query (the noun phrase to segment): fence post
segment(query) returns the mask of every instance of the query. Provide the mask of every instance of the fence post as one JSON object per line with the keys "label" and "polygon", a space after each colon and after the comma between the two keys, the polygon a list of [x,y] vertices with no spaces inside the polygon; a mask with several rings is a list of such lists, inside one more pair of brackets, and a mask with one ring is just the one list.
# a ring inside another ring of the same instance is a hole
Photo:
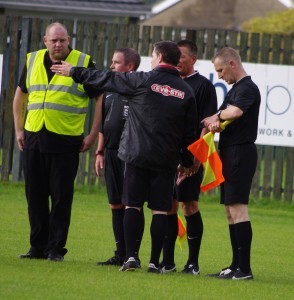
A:
{"label": "fence post", "polygon": [[151,27],[149,26],[143,26],[141,36],[142,36],[141,41],[141,46],[139,50],[141,56],[149,56],[149,47],[153,45],[150,45],[150,39]]}
{"label": "fence post", "polygon": [[234,31],[229,31],[228,34],[228,46],[229,46],[235,49],[237,48],[238,32]]}
{"label": "fence post", "polygon": [[281,35],[273,35],[272,46],[272,63],[275,64],[280,64],[281,52]]}
{"label": "fence post", "polygon": [[286,150],[286,163],[287,167],[285,180],[284,199],[287,202],[291,203],[293,198],[293,186],[294,166],[294,147],[287,147]]}
{"label": "fence post", "polygon": [[[3,68],[0,72],[3,72],[2,82],[0,83],[1,85],[0,106],[0,147],[2,147],[3,133],[4,130],[3,125],[4,106],[5,88],[5,82],[4,78],[5,78],[6,63],[6,59],[3,59]],[[5,17],[4,16],[0,16],[0,54],[3,54],[3,58],[7,57],[7,22]]]}
{"label": "fence post", "polygon": [[[29,51],[30,26],[30,19],[28,18],[23,18],[22,20],[21,35],[21,46],[19,52],[18,74],[18,78],[20,78],[21,72],[26,60],[26,55]],[[22,170],[22,157],[21,153],[23,153],[18,149],[18,145],[15,139],[13,154],[12,175],[12,181],[20,181],[23,179]]]}
{"label": "fence post", "polygon": [[170,27],[164,27],[163,41],[164,40],[173,40],[172,35],[172,28]]}
{"label": "fence post", "polygon": [[262,146],[258,145],[256,145],[258,154],[258,158],[256,170],[252,181],[251,190],[251,194],[258,199],[260,196],[260,183],[261,171],[262,153]]}
{"label": "fence post", "polygon": [[217,46],[216,44],[217,49],[220,49],[226,46],[227,46],[226,37],[226,31],[224,30],[218,30],[217,33]]}
{"label": "fence post", "polygon": [[271,186],[272,182],[271,182],[273,170],[272,171],[273,153],[273,146],[266,146],[268,147],[264,147],[264,154],[263,158],[264,162],[264,171],[262,195],[262,197],[266,198],[270,198],[271,196]]}
{"label": "fence post", "polygon": [[282,147],[275,147],[275,160],[274,175],[273,196],[275,200],[281,200],[282,190],[283,175],[284,165],[284,148]]}
{"label": "fence post", "polygon": [[158,41],[162,40],[162,32],[163,28],[160,26],[154,26],[153,29],[152,37],[152,41],[153,43]]}
{"label": "fence post", "polygon": [[14,138],[13,115],[12,107],[13,105],[13,101],[16,85],[16,68],[18,60],[18,50],[19,28],[19,18],[14,16],[11,20],[10,43],[10,48],[8,62],[8,80],[7,91],[5,99],[4,129],[3,140],[2,168],[1,169],[1,180],[5,181],[9,180],[10,171],[12,162],[12,151],[14,144]]}
{"label": "fence post", "polygon": [[293,49],[294,48],[293,41],[293,36],[289,35],[285,35],[284,37],[283,44],[283,64],[288,65],[292,65],[294,64]]}
{"label": "fence post", "polygon": [[215,54],[215,42],[216,30],[210,30],[212,29],[208,30],[207,31],[207,37],[206,50],[207,48],[206,55],[206,59],[210,60]]}
{"label": "fence post", "polygon": [[241,32],[240,35],[240,40],[239,53],[241,58],[243,62],[247,62],[248,60],[247,53],[248,55],[248,33],[244,32]]}
{"label": "fence post", "polygon": [[196,42],[198,49],[198,55],[197,55],[199,59],[204,59],[205,47],[205,30],[197,30],[196,35]]}
{"label": "fence post", "polygon": [[256,63],[258,62],[259,57],[259,46],[260,34],[254,33],[253,32],[250,36],[250,53],[249,62]]}
{"label": "fence post", "polygon": [[130,24],[129,27],[129,38],[130,36],[129,42],[129,46],[137,50],[138,52],[139,44],[139,38],[140,26],[136,24]]}

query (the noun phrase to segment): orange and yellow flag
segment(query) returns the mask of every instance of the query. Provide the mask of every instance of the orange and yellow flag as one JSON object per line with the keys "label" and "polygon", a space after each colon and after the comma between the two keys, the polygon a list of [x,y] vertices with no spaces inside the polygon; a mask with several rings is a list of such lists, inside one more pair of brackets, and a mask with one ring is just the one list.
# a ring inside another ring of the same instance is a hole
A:
{"label": "orange and yellow flag", "polygon": [[[216,187],[225,181],[222,172],[222,163],[216,150],[214,140],[214,134],[211,132],[209,132],[196,141],[187,148],[202,164],[204,169],[203,179],[200,187],[203,192],[207,191]],[[221,125],[224,130],[227,125],[232,121],[227,121],[221,124]]]}

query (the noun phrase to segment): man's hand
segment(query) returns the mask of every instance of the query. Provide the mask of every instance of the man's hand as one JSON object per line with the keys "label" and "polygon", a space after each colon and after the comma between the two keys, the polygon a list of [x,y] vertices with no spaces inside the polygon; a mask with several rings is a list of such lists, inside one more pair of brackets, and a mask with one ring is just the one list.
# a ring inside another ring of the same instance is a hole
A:
{"label": "man's hand", "polygon": [[222,124],[218,121],[214,122],[208,125],[208,130],[212,132],[213,133],[215,133],[223,131],[222,127],[219,125]]}
{"label": "man's hand", "polygon": [[213,133],[220,132],[223,130],[220,125],[220,122],[216,114],[202,120],[201,123],[203,123],[206,128]]}
{"label": "man's hand", "polygon": [[104,168],[104,156],[101,154],[97,154],[97,150],[96,152],[96,156],[95,167],[96,173],[99,177],[103,175],[102,172],[102,171]]}
{"label": "man's hand", "polygon": [[96,136],[92,134],[89,134],[89,135],[85,137],[82,143],[82,145],[80,149],[80,152],[84,152],[90,149],[95,142],[96,138]]}
{"label": "man's hand", "polygon": [[187,177],[190,177],[197,173],[199,169],[201,163],[196,159],[194,157],[194,161],[192,166],[188,168],[184,167],[180,165],[178,166],[177,171],[177,176],[176,185],[180,185]]}
{"label": "man's hand", "polygon": [[73,66],[71,64],[64,61],[60,62],[63,64],[59,65],[61,64],[56,64],[52,65],[51,70],[53,72],[59,75],[61,75],[69,77],[70,75],[70,71]]}
{"label": "man's hand", "polygon": [[199,160],[194,157],[193,165],[189,168],[189,172],[188,176],[191,176],[197,173],[201,164]]}
{"label": "man's hand", "polygon": [[184,180],[187,178],[187,168],[183,167],[184,166],[179,165],[177,169],[177,174],[176,185],[179,186],[183,181]]}
{"label": "man's hand", "polygon": [[23,129],[22,131],[16,132],[16,140],[20,151],[23,151],[25,137]]}

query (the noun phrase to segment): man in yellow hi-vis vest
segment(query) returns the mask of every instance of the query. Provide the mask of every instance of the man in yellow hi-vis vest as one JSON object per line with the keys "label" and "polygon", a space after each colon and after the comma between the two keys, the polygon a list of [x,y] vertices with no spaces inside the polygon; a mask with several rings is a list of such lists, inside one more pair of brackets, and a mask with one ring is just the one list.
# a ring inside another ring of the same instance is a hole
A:
{"label": "man in yellow hi-vis vest", "polygon": [[[87,150],[93,145],[98,134],[101,118],[101,101],[96,101],[94,118],[92,128],[88,136],[83,135],[86,115],[90,98],[97,98],[102,93],[96,89],[86,87],[81,84],[76,84],[72,79],[54,75],[50,68],[54,64],[58,64],[63,60],[67,61],[76,66],[95,67],[89,55],[70,48],[70,39],[66,27],[60,23],[52,23],[47,28],[43,40],[47,49],[41,50],[27,54],[26,62],[15,94],[13,106],[16,138],[19,147],[23,155],[23,166],[25,181],[25,191],[28,204],[28,210],[30,225],[30,242],[31,246],[29,252],[18,257],[23,258],[42,258],[55,261],[62,261],[67,251],[65,247],[69,228],[74,189],[74,184],[79,162],[79,153]],[[49,198],[51,198],[51,206],[49,206]]]}

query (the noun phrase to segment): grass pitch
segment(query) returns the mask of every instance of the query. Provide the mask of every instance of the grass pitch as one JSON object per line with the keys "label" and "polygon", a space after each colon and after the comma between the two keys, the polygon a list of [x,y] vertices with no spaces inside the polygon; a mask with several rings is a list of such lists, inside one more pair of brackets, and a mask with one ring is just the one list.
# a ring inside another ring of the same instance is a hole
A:
{"label": "grass pitch", "polygon": [[[77,188],[74,199],[71,224],[67,246],[69,251],[62,263],[43,260],[20,260],[16,256],[29,250],[29,226],[23,184],[0,183],[0,299],[6,300],[27,299],[63,299],[169,299],[284,299],[293,299],[294,287],[294,241],[293,237],[294,221],[294,210],[293,205],[271,203],[264,201],[251,201],[249,208],[253,230],[252,257],[252,267],[255,279],[251,281],[238,281],[222,280],[206,277],[206,274],[216,272],[230,263],[231,255],[228,228],[222,206],[218,204],[218,199],[205,196],[199,201],[204,224],[204,235],[199,259],[201,274],[197,276],[182,274],[180,272],[169,274],[151,274],[146,272],[150,253],[150,241],[149,228],[151,216],[149,210],[145,208],[146,226],[140,253],[143,269],[128,273],[119,272],[117,267],[98,267],[95,262],[107,259],[113,254],[114,242],[111,225],[111,214],[107,202],[106,194],[104,188]],[[182,250],[176,246],[176,261],[178,272],[182,269],[186,262],[188,249],[185,243]]]}

